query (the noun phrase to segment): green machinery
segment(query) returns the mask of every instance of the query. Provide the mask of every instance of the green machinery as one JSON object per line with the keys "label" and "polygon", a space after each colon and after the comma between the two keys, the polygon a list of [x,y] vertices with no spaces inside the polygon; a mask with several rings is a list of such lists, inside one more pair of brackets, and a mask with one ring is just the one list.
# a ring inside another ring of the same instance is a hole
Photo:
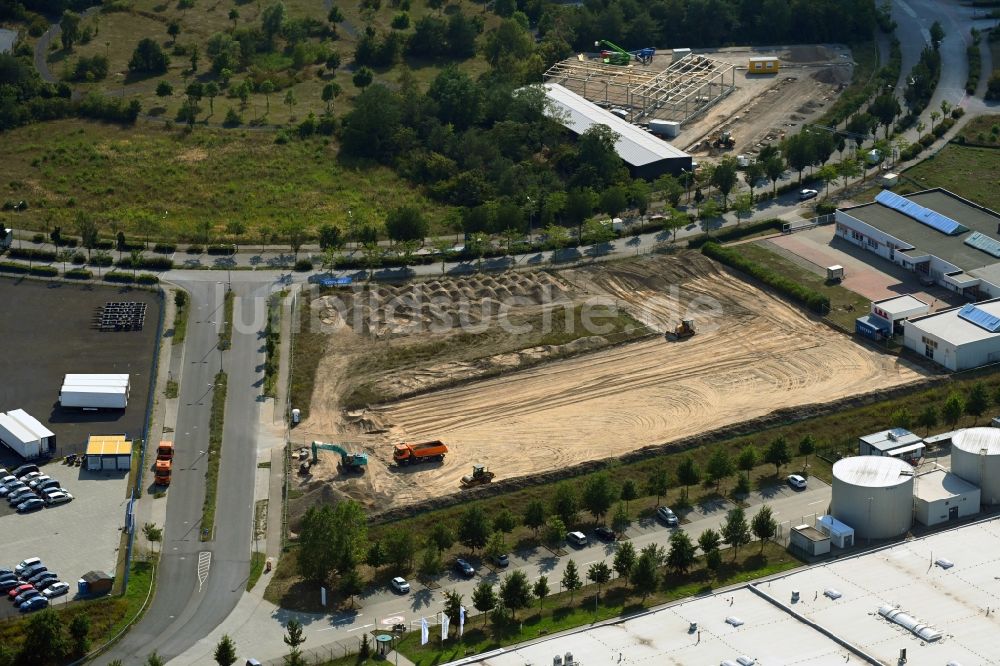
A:
{"label": "green machinery", "polygon": [[631,54],[615,44],[607,40],[600,40],[595,42],[595,47],[606,46],[608,50],[602,50],[601,55],[602,59],[605,64],[620,65],[628,65],[632,60]]}
{"label": "green machinery", "polygon": [[318,450],[328,450],[340,454],[340,464],[342,469],[347,472],[363,472],[368,463],[368,455],[362,452],[349,452],[341,446],[337,444],[325,443],[314,441],[312,443],[312,463],[315,464],[318,459]]}

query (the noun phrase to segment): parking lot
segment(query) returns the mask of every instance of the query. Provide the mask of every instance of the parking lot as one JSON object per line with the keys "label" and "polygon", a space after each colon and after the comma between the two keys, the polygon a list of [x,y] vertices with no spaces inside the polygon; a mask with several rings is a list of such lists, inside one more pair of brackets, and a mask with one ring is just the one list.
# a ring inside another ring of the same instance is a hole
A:
{"label": "parking lot", "polygon": [[910,294],[931,305],[933,311],[964,304],[963,300],[954,293],[939,287],[921,285],[916,275],[876,255],[835,236],[835,225],[826,225],[760,241],[761,245],[782,255],[818,275],[826,275],[826,266],[839,265],[845,268],[844,287],[873,301],[906,294]]}
{"label": "parking lot", "polygon": [[[56,433],[56,457],[83,452],[90,434],[127,434],[131,438],[140,437],[150,388],[150,375],[160,309],[160,298],[152,291],[87,285],[48,283],[0,278],[0,298],[6,314],[0,331],[4,352],[0,357],[0,411],[22,408]],[[76,409],[62,409],[58,404],[58,394],[66,373],[129,373],[131,385],[128,407],[124,410],[89,412]],[[107,303],[128,301],[147,303],[144,330],[138,331],[101,332],[92,326],[97,309]],[[0,447],[0,466],[12,469],[20,464],[19,458],[5,447]]]}
{"label": "parking lot", "polygon": [[[76,592],[76,581],[85,573],[92,570],[101,570],[114,576],[118,547],[125,516],[127,472],[95,472],[54,462],[40,468],[41,472],[58,480],[76,498],[71,502],[21,515],[15,513],[4,499],[0,504],[0,568],[10,568],[28,557],[40,557],[47,568],[71,586],[70,593],[53,601],[57,605],[73,599]],[[17,609],[5,600],[0,600],[0,617],[18,613]]]}

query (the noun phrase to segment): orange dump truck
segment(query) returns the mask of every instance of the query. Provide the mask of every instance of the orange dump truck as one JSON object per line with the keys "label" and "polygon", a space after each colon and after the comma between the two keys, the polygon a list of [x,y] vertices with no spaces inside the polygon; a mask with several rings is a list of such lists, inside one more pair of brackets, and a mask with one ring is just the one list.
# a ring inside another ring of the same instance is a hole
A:
{"label": "orange dump truck", "polygon": [[448,451],[447,446],[442,442],[438,440],[419,443],[402,443],[395,446],[393,457],[395,462],[400,466],[425,462],[439,462],[443,460]]}
{"label": "orange dump truck", "polygon": [[174,454],[174,446],[172,442],[166,441],[161,441],[157,450],[157,458],[154,465],[154,472],[156,484],[162,486],[169,486],[171,481],[172,469],[172,461]]}

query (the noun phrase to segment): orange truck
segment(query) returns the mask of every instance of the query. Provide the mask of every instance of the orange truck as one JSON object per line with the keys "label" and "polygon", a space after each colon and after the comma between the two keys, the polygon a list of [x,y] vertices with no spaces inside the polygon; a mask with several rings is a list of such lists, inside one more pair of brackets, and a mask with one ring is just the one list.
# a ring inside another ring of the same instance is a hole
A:
{"label": "orange truck", "polygon": [[394,461],[401,466],[426,462],[442,462],[449,449],[444,443],[438,440],[418,443],[403,443],[395,445],[393,456]]}
{"label": "orange truck", "polygon": [[154,472],[156,484],[162,486],[169,486],[171,481],[172,467],[172,462],[174,454],[174,446],[172,442],[168,441],[161,441],[157,450],[157,458],[154,465]]}

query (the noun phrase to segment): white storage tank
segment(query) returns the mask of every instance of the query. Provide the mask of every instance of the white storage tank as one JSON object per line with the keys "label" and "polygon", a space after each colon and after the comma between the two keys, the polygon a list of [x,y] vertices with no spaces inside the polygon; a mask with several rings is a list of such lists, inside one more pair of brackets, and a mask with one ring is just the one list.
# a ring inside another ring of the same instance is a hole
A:
{"label": "white storage tank", "polygon": [[912,465],[896,458],[877,456],[857,456],[839,460],[833,467],[831,514],[838,520],[854,528],[856,537],[881,539],[898,537],[906,533],[912,525],[914,472]]}
{"label": "white storage tank", "polygon": [[952,436],[951,471],[961,478],[979,487],[981,491],[981,502],[985,505],[1000,505],[1000,429],[991,427],[974,427],[957,431]]}

